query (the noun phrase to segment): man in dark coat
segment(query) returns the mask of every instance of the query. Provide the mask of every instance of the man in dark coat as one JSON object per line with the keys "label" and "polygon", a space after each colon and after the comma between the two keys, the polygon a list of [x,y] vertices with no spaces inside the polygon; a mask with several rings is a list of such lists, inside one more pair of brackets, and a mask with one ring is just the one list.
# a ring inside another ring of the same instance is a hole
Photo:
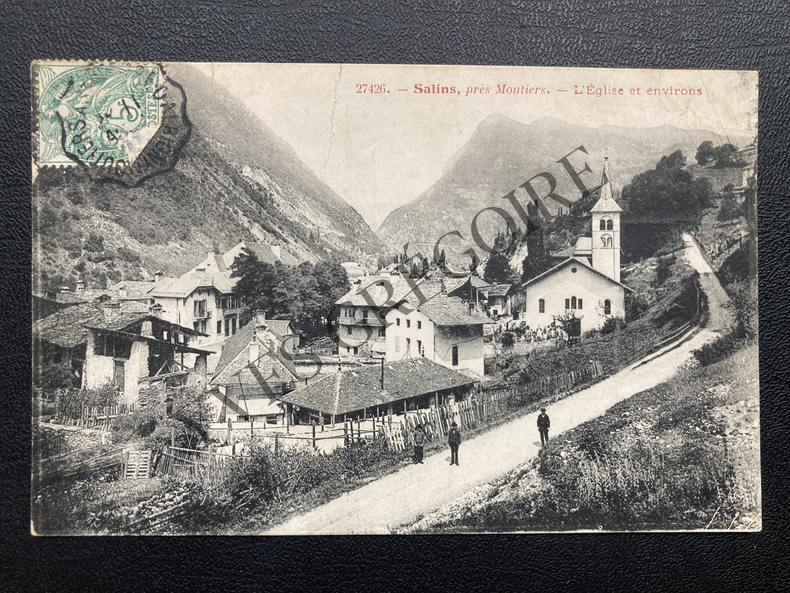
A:
{"label": "man in dark coat", "polygon": [[537,426],[539,430],[541,441],[541,445],[545,447],[549,440],[548,432],[550,425],[550,420],[546,412],[546,408],[541,408],[541,412],[537,419]]}
{"label": "man in dark coat", "polygon": [[452,422],[450,430],[448,434],[448,441],[451,451],[451,460],[450,465],[458,465],[458,451],[461,440],[461,436],[457,426],[457,422]]}
{"label": "man in dark coat", "polygon": [[414,463],[423,463],[424,446],[426,437],[422,425],[418,424],[415,428],[414,441]]}

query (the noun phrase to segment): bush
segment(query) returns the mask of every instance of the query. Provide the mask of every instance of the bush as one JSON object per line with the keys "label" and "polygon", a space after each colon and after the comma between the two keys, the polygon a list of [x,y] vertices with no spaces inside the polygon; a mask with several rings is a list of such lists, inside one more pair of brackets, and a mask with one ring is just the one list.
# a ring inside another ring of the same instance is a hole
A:
{"label": "bush", "polygon": [[721,203],[717,218],[718,221],[725,221],[732,220],[744,215],[744,210],[743,205],[739,204],[735,196],[731,194],[723,197]]}
{"label": "bush", "polygon": [[507,349],[511,349],[514,347],[515,341],[513,334],[509,332],[504,332],[500,338],[500,342],[503,348]]}
{"label": "bush", "polygon": [[140,391],[139,400],[145,407],[125,416],[120,416],[112,423],[113,441],[117,443],[140,438],[145,439],[145,447],[159,451],[173,440],[176,447],[195,448],[203,441],[207,440],[207,433],[210,416],[205,389],[199,388],[184,388],[170,394],[158,386],[153,386]]}
{"label": "bush", "polygon": [[104,241],[102,237],[94,233],[91,233],[86,240],[84,238],[83,247],[86,251],[95,252],[100,252],[104,250]]}
{"label": "bush", "polygon": [[718,338],[711,342],[705,344],[700,348],[693,352],[695,357],[703,367],[716,363],[726,358],[743,347],[747,340],[741,335],[737,335],[741,332],[736,332],[727,334]]}
{"label": "bush", "polygon": [[118,248],[117,253],[118,257],[122,260],[131,263],[138,263],[142,260],[140,254],[128,248],[122,246]]}
{"label": "bush", "polygon": [[605,321],[603,325],[600,330],[600,334],[604,335],[612,333],[616,331],[618,324],[617,319],[613,317],[608,317]]}

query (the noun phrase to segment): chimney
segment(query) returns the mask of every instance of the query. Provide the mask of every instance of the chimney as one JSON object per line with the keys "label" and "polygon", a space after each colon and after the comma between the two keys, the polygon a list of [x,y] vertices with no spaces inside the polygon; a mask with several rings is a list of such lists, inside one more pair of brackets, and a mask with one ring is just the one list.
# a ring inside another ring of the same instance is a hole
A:
{"label": "chimney", "polygon": [[120,303],[116,301],[108,301],[104,303],[103,314],[104,312],[104,319],[106,323],[113,323],[119,320],[121,314],[121,310]]}
{"label": "chimney", "polygon": [[279,244],[274,244],[269,247],[277,259],[280,260],[281,258],[281,248]]}
{"label": "chimney", "polygon": [[163,273],[161,270],[157,270],[154,274],[154,280],[155,282],[159,282],[162,278],[163,277]]}
{"label": "chimney", "polygon": [[266,330],[268,326],[267,327],[265,311],[261,310],[255,310],[253,313],[253,318],[252,322],[255,324],[254,327],[256,330],[259,328]]}
{"label": "chimney", "polygon": [[249,346],[249,363],[256,366],[260,355],[260,344],[257,339],[257,338],[254,334]]}
{"label": "chimney", "polygon": [[84,291],[85,287],[84,282],[83,280],[77,280],[76,285],[76,292],[79,292]]}
{"label": "chimney", "polygon": [[162,312],[163,308],[162,308],[161,304],[155,303],[149,307],[149,315],[157,318],[162,319]]}

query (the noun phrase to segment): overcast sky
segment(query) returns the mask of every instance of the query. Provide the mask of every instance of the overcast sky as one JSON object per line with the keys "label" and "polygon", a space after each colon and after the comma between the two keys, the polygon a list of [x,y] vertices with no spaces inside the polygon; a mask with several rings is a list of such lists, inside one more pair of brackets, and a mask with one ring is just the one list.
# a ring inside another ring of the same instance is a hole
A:
{"label": "overcast sky", "polygon": [[[528,124],[541,117],[555,117],[574,124],[592,127],[611,125],[645,127],[671,125],[691,129],[706,129],[720,134],[757,135],[757,82],[756,73],[666,70],[601,70],[504,67],[280,64],[202,64],[197,67],[244,102],[249,109],[293,147],[306,164],[337,193],[358,210],[375,231],[390,211],[415,198],[439,179],[448,160],[468,141],[478,124],[490,114],[499,113]],[[647,96],[647,88],[702,89],[702,96],[678,95]],[[576,87],[590,86],[625,89],[623,95],[576,94]],[[529,94],[496,94],[497,86],[542,88],[548,91]],[[415,93],[416,85],[455,87],[460,94]],[[358,92],[362,85],[384,85],[385,93]],[[468,87],[489,87],[490,94],[466,94]],[[631,88],[640,87],[640,95],[631,95]]]}

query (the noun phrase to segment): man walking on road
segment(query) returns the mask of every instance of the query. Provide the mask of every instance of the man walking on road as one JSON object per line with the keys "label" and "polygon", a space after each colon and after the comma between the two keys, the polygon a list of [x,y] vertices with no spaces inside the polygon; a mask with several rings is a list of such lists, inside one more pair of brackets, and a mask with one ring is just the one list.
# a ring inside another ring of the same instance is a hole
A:
{"label": "man walking on road", "polygon": [[537,419],[537,426],[539,430],[541,441],[541,446],[544,447],[548,443],[549,439],[548,433],[550,425],[550,420],[546,412],[546,408],[541,408],[541,413]]}
{"label": "man walking on road", "polygon": [[422,425],[418,424],[415,428],[414,441],[414,462],[416,465],[418,463],[423,464],[423,459],[425,438],[426,438]]}
{"label": "man walking on road", "polygon": [[457,422],[452,422],[450,430],[448,434],[448,441],[451,451],[451,460],[450,465],[458,465],[458,451],[461,440],[460,432],[457,427]]}

